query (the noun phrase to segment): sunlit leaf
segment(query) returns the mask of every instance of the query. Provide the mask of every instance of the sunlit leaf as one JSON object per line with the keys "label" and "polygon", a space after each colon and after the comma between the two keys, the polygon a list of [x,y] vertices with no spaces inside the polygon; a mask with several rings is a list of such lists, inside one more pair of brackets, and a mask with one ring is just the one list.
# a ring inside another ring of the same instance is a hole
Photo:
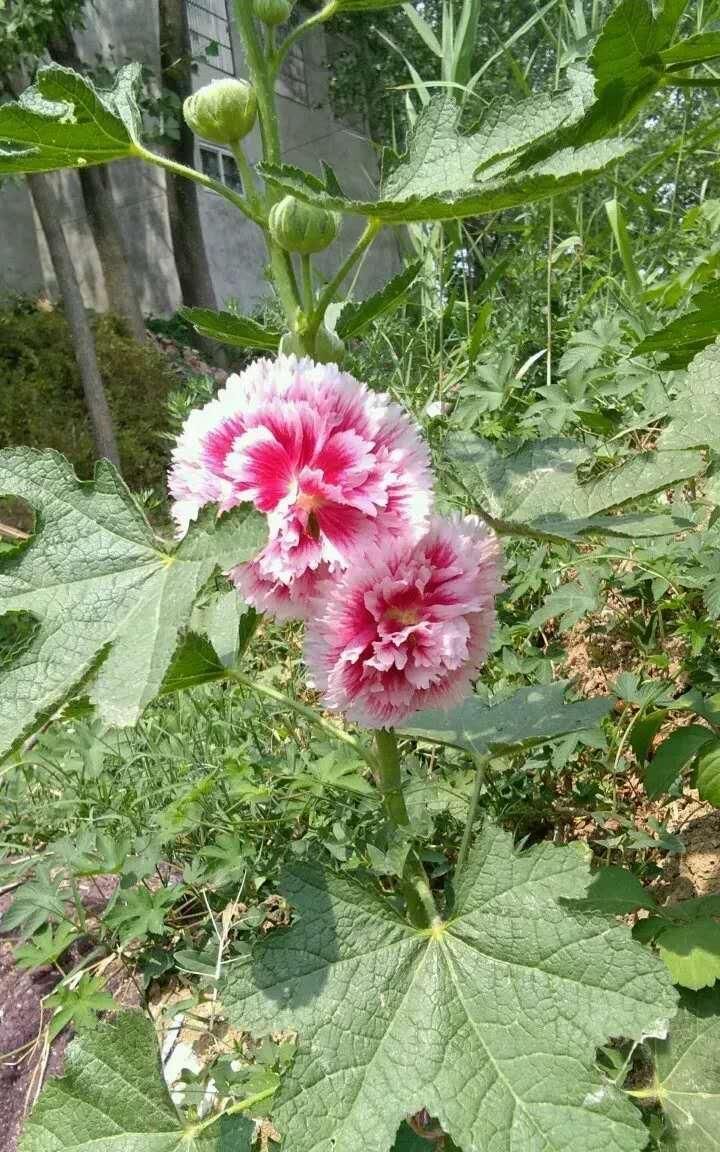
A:
{"label": "sunlit leaf", "polygon": [[676,1008],[667,970],[651,952],[632,942],[627,927],[568,908],[560,897],[583,897],[591,876],[581,846],[558,847],[545,843],[518,854],[509,834],[487,822],[459,884],[451,917],[428,932],[412,928],[400,919],[385,899],[355,882],[308,866],[287,873],[282,889],[299,916],[289,931],[278,930],[257,943],[251,964],[231,971],[223,1002],[234,1027],[255,1031],[290,1027],[299,1034],[297,1057],[273,1105],[273,1121],[292,1152],[383,1152],[392,1146],[403,1118],[426,1108],[459,1147],[497,1150],[553,1148],[554,1152],[598,1148],[611,1152],[641,1152],[648,1138],[637,1110],[594,1066],[596,1048],[610,1037],[659,1034]]}

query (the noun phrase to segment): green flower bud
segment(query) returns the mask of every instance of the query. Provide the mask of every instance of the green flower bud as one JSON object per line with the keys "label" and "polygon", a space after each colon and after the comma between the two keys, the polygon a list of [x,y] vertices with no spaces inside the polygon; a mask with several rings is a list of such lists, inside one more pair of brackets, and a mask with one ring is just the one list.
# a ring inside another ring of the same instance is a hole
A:
{"label": "green flower bud", "polygon": [[319,252],[328,247],[338,235],[339,219],[335,213],[307,204],[289,195],[272,207],[269,218],[269,228],[272,239],[285,250],[306,255]]}
{"label": "green flower bud", "polygon": [[281,24],[287,21],[291,14],[293,6],[293,0],[254,0],[254,13],[256,17],[267,25],[274,26]]}
{"label": "green flower bud", "polygon": [[252,130],[257,114],[257,98],[253,86],[246,81],[231,78],[211,82],[186,99],[183,106],[184,120],[195,134],[221,145],[230,145],[244,138]]}
{"label": "green flower bud", "polygon": [[345,345],[341,338],[335,333],[322,326],[318,331],[315,340],[315,360],[319,363],[329,363],[342,364],[345,353]]}

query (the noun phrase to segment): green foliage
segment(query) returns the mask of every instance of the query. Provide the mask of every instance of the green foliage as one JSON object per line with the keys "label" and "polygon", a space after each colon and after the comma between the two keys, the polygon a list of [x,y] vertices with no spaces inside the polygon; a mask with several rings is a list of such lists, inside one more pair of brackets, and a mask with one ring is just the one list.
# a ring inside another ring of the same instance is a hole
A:
{"label": "green foliage", "polygon": [[712,1152],[717,1146],[717,1127],[720,1116],[720,1086],[717,1073],[717,1048],[720,1037],[720,992],[716,989],[697,994],[683,993],[670,1039],[653,1041],[652,1050],[655,1061],[655,1079],[648,1093],[657,1098],[668,1116],[672,1134],[671,1146],[679,1152]]}
{"label": "green foliage", "polygon": [[420,273],[420,262],[411,262],[405,269],[392,279],[378,292],[366,299],[358,302],[348,302],[343,305],[337,320],[335,331],[340,338],[344,340],[358,336],[374,321],[401,306],[407,298],[408,292]]}
{"label": "green foliage", "polygon": [[720,445],[720,428],[717,401],[720,388],[720,342],[716,342],[697,355],[690,365],[685,386],[670,409],[668,426],[663,432],[659,441],[660,447],[676,449],[700,446],[706,446],[717,450]]}
{"label": "green foliage", "polygon": [[5,174],[81,167],[90,164],[100,164],[134,155],[139,125],[139,113],[135,101],[140,79],[140,65],[127,65],[119,71],[112,90],[98,90],[89,79],[57,64],[52,64],[38,69],[35,85],[26,91],[17,103],[7,103],[0,106],[0,143],[5,141],[9,147],[0,147],[0,172]]}
{"label": "green foliage", "polygon": [[520,746],[528,746],[571,733],[595,727],[611,708],[610,701],[599,699],[569,704],[565,702],[566,683],[558,682],[551,685],[520,690],[509,698],[491,706],[472,696],[453,711],[427,711],[417,713],[402,730],[418,738],[465,749],[475,754],[504,751]]}
{"label": "green foliage", "polygon": [[[565,439],[532,442],[504,457],[491,444],[467,433],[456,433],[449,438],[445,451],[460,471],[463,487],[477,509],[509,529],[539,537],[574,539],[587,533],[639,536],[678,530],[667,515],[628,514],[612,518],[603,514],[667,488],[697,474],[705,467],[703,457],[697,452],[666,452],[644,453],[629,457],[603,475],[583,480],[578,468],[592,463],[593,453],[588,446]],[[686,446],[674,442],[666,447]]]}
{"label": "green foliage", "polygon": [[692,299],[692,309],[644,339],[637,347],[637,353],[659,352],[667,354],[662,367],[669,369],[685,368],[693,358],[717,338],[720,333],[720,280],[700,290]]}
{"label": "green foliage", "polygon": [[[541,845],[518,855],[508,834],[487,824],[456,890],[451,919],[424,933],[400,921],[383,900],[359,886],[309,868],[287,874],[284,889],[301,918],[287,933],[274,934],[255,951],[252,965],[233,976],[225,997],[234,1022],[246,1028],[290,1027],[300,1032],[298,1055],[273,1108],[273,1116],[296,1151],[334,1147],[340,1152],[367,1147],[389,1148],[405,1115],[426,1107],[460,1146],[485,1146],[491,1139],[508,1148],[540,1139],[567,1150],[592,1141],[614,1151],[644,1148],[647,1135],[628,1102],[593,1070],[594,1049],[609,1036],[657,1033],[674,1011],[674,996],[655,959],[630,943],[627,930],[564,907],[561,898],[584,895],[590,877],[580,848]],[[318,1077],[313,1069],[329,1065],[343,1069],[342,1078]],[[466,1075],[470,1060],[476,1075]]]}
{"label": "green foliage", "polygon": [[105,1024],[76,1040],[68,1052],[66,1074],[47,1087],[26,1126],[19,1152],[107,1152],[133,1152],[140,1147],[158,1152],[241,1152],[250,1147],[253,1124],[241,1116],[223,1118],[218,1125],[205,1129],[201,1123],[182,1124],[164,1082],[153,1025],[140,1014],[124,1013],[115,1022]]}
{"label": "green foliage", "polygon": [[210,309],[187,308],[182,310],[182,315],[200,335],[237,347],[245,347],[261,349],[267,351],[277,351],[282,333],[278,330],[268,329],[254,320],[227,312],[217,312]]}
{"label": "green foliage", "polygon": [[118,725],[133,723],[149,700],[159,691],[182,630],[187,627],[197,596],[218,567],[224,569],[256,552],[266,533],[262,516],[244,509],[216,522],[209,516],[174,550],[166,549],[157,539],[117,473],[106,461],[98,464],[94,482],[79,482],[67,463],[54,454],[18,449],[0,453],[0,492],[26,501],[38,515],[38,532],[29,545],[2,559],[3,608],[7,612],[31,612],[40,622],[32,641],[5,672],[2,681],[2,714],[0,746],[6,751],[51,715],[83,684],[104,718]]}
{"label": "green foliage", "polygon": [[706,727],[692,724],[677,729],[658,747],[645,771],[645,784],[649,795],[654,798],[669,790],[679,777],[684,769],[713,738],[712,731]]}
{"label": "green foliage", "polygon": [[[20,444],[38,448],[52,448],[67,456],[82,476],[92,476],[95,454],[79,374],[68,327],[61,310],[46,311],[21,303],[0,311],[0,374],[2,378],[2,402],[0,406],[0,446]],[[130,487],[136,490],[164,485],[169,452],[158,434],[166,422],[166,400],[177,385],[177,379],[166,358],[149,345],[140,345],[127,335],[121,322],[108,315],[95,320],[94,329],[98,364],[111,407],[125,478]]]}
{"label": "green foliage", "polygon": [[459,113],[453,99],[439,97],[423,111],[412,137],[408,153],[389,176],[376,201],[351,200],[344,196],[333,173],[326,168],[325,181],[289,166],[262,166],[263,176],[280,191],[333,210],[376,218],[391,223],[451,219],[474,216],[540,200],[573,189],[592,179],[628,152],[628,144],[607,141],[571,151],[562,151],[536,163],[523,164],[523,156],[571,114],[568,108],[549,104],[518,109],[517,104],[500,109],[490,128],[467,138],[458,132]]}

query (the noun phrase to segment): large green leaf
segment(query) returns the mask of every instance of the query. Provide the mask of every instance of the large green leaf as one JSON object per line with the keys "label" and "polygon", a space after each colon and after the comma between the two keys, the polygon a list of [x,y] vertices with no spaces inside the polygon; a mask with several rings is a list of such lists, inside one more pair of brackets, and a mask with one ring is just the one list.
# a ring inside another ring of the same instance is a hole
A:
{"label": "large green leaf", "polygon": [[580,186],[627,153],[629,145],[618,141],[604,141],[576,149],[566,148],[533,164],[523,165],[522,154],[539,139],[557,129],[558,124],[571,119],[582,100],[582,95],[563,93],[559,96],[535,97],[523,103],[510,102],[490,111],[480,131],[468,137],[458,131],[459,110],[451,96],[435,99],[421,112],[406,155],[391,173],[375,201],[357,201],[346,197],[329,171],[323,180],[291,166],[263,166],[263,174],[277,189],[326,208],[373,217],[394,223],[435,219],[447,219],[478,215],[536,201]]}
{"label": "large green leaf", "polygon": [[699,919],[691,923],[671,926],[658,936],[658,952],[671,973],[675,983],[694,990],[712,986],[720,976],[720,926],[712,919]]}
{"label": "large green leaf", "polygon": [[720,992],[717,988],[699,993],[682,992],[679,1009],[668,1039],[654,1042],[655,1082],[652,1087],[672,1126],[676,1152],[717,1152],[720,1147],[720,1064],[718,1060],[720,1045]]}
{"label": "large green leaf", "polygon": [[648,1135],[635,1108],[594,1069],[595,1050],[609,1037],[663,1034],[676,1003],[669,976],[657,958],[632,941],[627,928],[600,916],[588,916],[562,904],[561,897],[583,897],[590,877],[583,847],[542,844],[524,853],[514,851],[511,835],[486,823],[458,886],[450,919],[423,932],[401,921],[384,899],[355,882],[312,867],[297,867],[286,875],[283,890],[299,916],[289,931],[277,931],[258,944],[251,964],[231,972],[223,1001],[234,1026],[253,1031],[289,1027],[299,1031],[298,1056],[280,1091],[273,1118],[291,1152],[383,1152],[391,1147],[402,1119],[426,1107],[460,1148],[499,1152],[601,1152],[628,1152],[644,1148]]}
{"label": "large green leaf", "polygon": [[720,279],[706,286],[693,297],[691,310],[645,338],[634,350],[635,355],[653,352],[667,352],[667,358],[662,365],[663,369],[684,369],[695,356],[720,336]]}
{"label": "large green leaf", "polygon": [[655,798],[668,791],[679,777],[687,765],[691,762],[701,749],[713,739],[712,729],[696,724],[691,724],[677,729],[658,747],[644,773],[644,783],[649,796]]}
{"label": "large green leaf", "polygon": [[574,732],[586,730],[595,726],[610,712],[612,705],[610,699],[600,698],[567,704],[565,698],[568,682],[559,681],[550,685],[523,688],[497,704],[488,705],[476,697],[470,697],[452,711],[429,710],[418,713],[401,728],[404,733],[418,738],[461,748],[479,754],[489,751],[501,752],[540,743]]}
{"label": "large green leaf", "polygon": [[97,89],[91,80],[57,64],[52,64],[39,69],[35,85],[27,90],[17,102],[0,105],[0,173],[40,172],[105,163],[133,155],[139,129],[139,116],[135,96],[140,80],[140,65],[132,64],[119,69],[113,90]]}
{"label": "large green leaf", "polygon": [[668,425],[661,435],[658,443],[661,448],[678,449],[703,446],[720,451],[720,339],[703,350],[691,363],[686,381],[677,398],[670,407]]}
{"label": "large green leaf", "polygon": [[48,1082],[26,1124],[18,1152],[250,1152],[254,1124],[243,1116],[225,1117],[201,1132],[202,1125],[183,1125],[163,1079],[154,1026],[143,1014],[127,1012],[76,1039],[68,1050],[65,1076]]}
{"label": "large green leaf", "polygon": [[590,66],[595,76],[595,103],[570,135],[577,140],[595,139],[615,130],[638,110],[662,82],[664,67],[658,53],[669,46],[687,0],[667,0],[658,16],[654,14],[650,0],[621,0],[605,22],[590,59]]}
{"label": "large green leaf", "polygon": [[199,334],[229,345],[254,348],[277,352],[282,334],[280,330],[266,328],[253,319],[227,312],[200,308],[186,308],[181,310],[182,314]]}
{"label": "large green leaf", "polygon": [[709,739],[702,749],[698,761],[695,783],[700,799],[711,804],[716,808],[720,808],[720,741],[714,739],[711,744]]}
{"label": "large green leaf", "polygon": [[217,568],[225,569],[252,556],[265,541],[264,517],[246,507],[220,519],[204,517],[177,547],[169,548],[159,541],[115,470],[106,461],[98,464],[94,482],[80,482],[66,460],[56,453],[19,448],[0,451],[0,493],[24,500],[37,511],[37,533],[26,547],[0,556],[0,603],[4,612],[30,612],[39,622],[30,643],[5,665],[0,676],[0,751],[4,752],[50,716],[83,683],[106,722],[119,725],[134,723],[144,706],[158,693],[182,631],[187,626],[199,591]]}
{"label": "large green leaf", "polygon": [[637,514],[614,517],[602,514],[670,487],[698,474],[705,467],[701,453],[673,451],[638,453],[604,475],[583,482],[578,474],[578,466],[592,461],[594,453],[587,447],[571,439],[556,438],[533,442],[507,455],[501,455],[492,444],[470,433],[454,433],[446,441],[447,455],[459,468],[463,486],[479,507],[505,531],[571,539],[589,533],[604,533],[636,537],[680,530],[671,517]]}

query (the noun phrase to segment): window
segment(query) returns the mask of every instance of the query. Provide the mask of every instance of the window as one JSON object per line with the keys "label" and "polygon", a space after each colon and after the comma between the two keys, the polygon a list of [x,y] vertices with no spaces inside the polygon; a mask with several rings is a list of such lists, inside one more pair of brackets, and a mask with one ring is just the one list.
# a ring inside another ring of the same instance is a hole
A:
{"label": "window", "polygon": [[199,149],[200,155],[200,163],[202,172],[211,178],[221,182],[237,193],[242,194],[243,190],[242,180],[234,157],[228,153],[202,144]]}
{"label": "window", "polygon": [[235,76],[235,69],[226,0],[187,0],[188,17],[192,50],[194,55],[203,55],[208,66],[224,74]]}

